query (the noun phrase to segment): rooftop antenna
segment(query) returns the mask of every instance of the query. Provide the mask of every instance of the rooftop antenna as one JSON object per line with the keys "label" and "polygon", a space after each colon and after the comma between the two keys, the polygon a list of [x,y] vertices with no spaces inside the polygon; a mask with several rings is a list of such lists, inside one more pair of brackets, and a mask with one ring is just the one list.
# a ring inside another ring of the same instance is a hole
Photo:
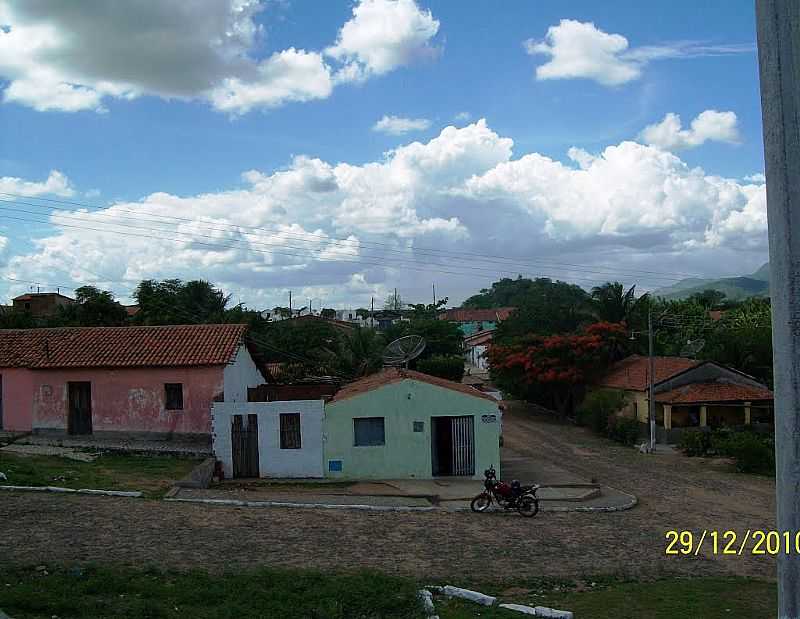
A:
{"label": "rooftop antenna", "polygon": [[426,341],[422,336],[416,335],[407,335],[399,338],[389,343],[385,348],[382,355],[384,365],[390,367],[403,367],[407,368],[409,362],[420,355],[424,350],[426,346]]}

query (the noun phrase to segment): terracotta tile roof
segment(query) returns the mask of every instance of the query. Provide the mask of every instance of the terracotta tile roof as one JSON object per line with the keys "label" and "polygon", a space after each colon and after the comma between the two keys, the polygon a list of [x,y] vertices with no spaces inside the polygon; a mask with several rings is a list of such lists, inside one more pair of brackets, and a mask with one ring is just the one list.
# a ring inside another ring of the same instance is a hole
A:
{"label": "terracotta tile roof", "polygon": [[[609,371],[598,383],[601,386],[620,389],[645,391],[648,387],[648,358],[644,356],[632,355],[620,361],[612,366]],[[658,383],[689,369],[701,364],[701,361],[679,357],[654,357],[654,382]]]}
{"label": "terracotta tile roof", "polygon": [[223,365],[231,361],[247,330],[247,325],[225,324],[221,325],[200,325],[68,328],[0,330],[0,367],[25,367],[33,369],[102,367],[107,368]]}
{"label": "terracotta tile roof", "polygon": [[415,371],[395,368],[387,368],[379,372],[346,385],[340,389],[332,399],[332,403],[351,398],[385,386],[407,380],[413,380],[456,391],[463,394],[496,402],[495,399],[469,386]]}
{"label": "terracotta tile roof", "polygon": [[679,404],[710,402],[751,401],[773,400],[773,394],[768,388],[718,381],[693,383],[662,393],[656,394],[656,400],[660,402]]}
{"label": "terracotta tile roof", "polygon": [[473,346],[485,344],[491,342],[496,329],[486,329],[464,337],[464,344],[467,349]]}
{"label": "terracotta tile roof", "polygon": [[473,309],[455,308],[446,310],[437,316],[441,320],[446,320],[454,322],[499,322],[507,319],[516,308],[514,307],[500,307],[502,308],[480,309]]}

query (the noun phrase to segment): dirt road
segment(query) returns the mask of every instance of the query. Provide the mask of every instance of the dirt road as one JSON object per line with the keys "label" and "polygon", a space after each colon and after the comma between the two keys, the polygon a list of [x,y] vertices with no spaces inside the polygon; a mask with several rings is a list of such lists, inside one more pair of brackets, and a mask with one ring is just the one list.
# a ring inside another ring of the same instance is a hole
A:
{"label": "dirt road", "polygon": [[604,514],[544,513],[529,521],[518,516],[460,513],[378,513],[343,511],[214,507],[140,500],[30,493],[4,493],[0,495],[0,573],[4,563],[26,564],[91,562],[221,570],[231,567],[263,565],[342,569],[366,567],[421,577],[458,579],[459,583],[495,581],[518,582],[539,577],[568,578],[625,575],[642,578],[671,574],[732,573],[765,577],[775,576],[774,559],[749,556],[716,558],[702,552],[697,558],[665,557],[664,532],[668,529],[764,529],[774,526],[774,483],[766,479],[738,475],[708,464],[678,456],[644,456],[589,434],[581,429],[536,420],[512,411],[505,417],[505,443],[516,452],[531,455],[532,463],[553,464],[637,495],[641,505],[630,511]]}

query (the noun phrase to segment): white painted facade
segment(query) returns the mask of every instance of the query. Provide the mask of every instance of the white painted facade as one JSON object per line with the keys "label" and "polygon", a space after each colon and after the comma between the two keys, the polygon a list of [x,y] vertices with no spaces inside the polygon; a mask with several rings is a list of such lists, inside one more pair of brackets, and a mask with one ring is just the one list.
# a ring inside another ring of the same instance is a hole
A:
{"label": "white painted facade", "polygon": [[488,363],[487,352],[489,348],[487,344],[479,344],[467,348],[464,354],[466,362],[482,371],[488,371]]}
{"label": "white painted facade", "polygon": [[[233,461],[231,431],[234,415],[243,415],[243,425],[247,426],[247,414],[257,414],[258,424],[259,477],[294,478],[323,478],[323,440],[324,400],[300,400],[293,401],[259,402],[216,402],[212,408],[212,435],[214,455],[222,464],[226,478],[233,478]],[[280,449],[280,413],[300,413],[301,448],[297,449]]]}
{"label": "white painted facade", "polygon": [[224,368],[223,379],[224,402],[247,402],[247,389],[267,382],[257,367],[246,346],[240,345],[234,357],[233,361]]}

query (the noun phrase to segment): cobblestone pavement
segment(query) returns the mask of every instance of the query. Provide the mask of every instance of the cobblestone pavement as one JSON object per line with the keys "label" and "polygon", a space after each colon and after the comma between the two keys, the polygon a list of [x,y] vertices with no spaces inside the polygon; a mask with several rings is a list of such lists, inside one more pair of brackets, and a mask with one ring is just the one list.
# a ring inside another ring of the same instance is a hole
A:
{"label": "cobblestone pavement", "polygon": [[11,492],[0,497],[0,555],[4,562],[23,564],[88,562],[220,570],[241,566],[271,565],[326,569],[375,568],[388,572],[433,579],[445,578],[463,583],[492,581],[519,582],[538,577],[577,578],[607,574],[646,578],[672,574],[698,575],[728,573],[774,578],[774,559],[748,556],[714,557],[703,551],[697,558],[665,557],[664,531],[668,529],[764,529],[774,526],[774,484],[771,480],[734,474],[715,465],[677,455],[645,456],[598,438],[581,429],[530,419],[511,409],[505,420],[505,443],[519,453],[527,453],[544,466],[555,463],[581,477],[596,477],[600,482],[637,494],[641,503],[633,510],[615,513],[544,513],[532,519],[491,514],[451,513],[383,513],[281,508],[253,509],[100,497],[83,497]]}

